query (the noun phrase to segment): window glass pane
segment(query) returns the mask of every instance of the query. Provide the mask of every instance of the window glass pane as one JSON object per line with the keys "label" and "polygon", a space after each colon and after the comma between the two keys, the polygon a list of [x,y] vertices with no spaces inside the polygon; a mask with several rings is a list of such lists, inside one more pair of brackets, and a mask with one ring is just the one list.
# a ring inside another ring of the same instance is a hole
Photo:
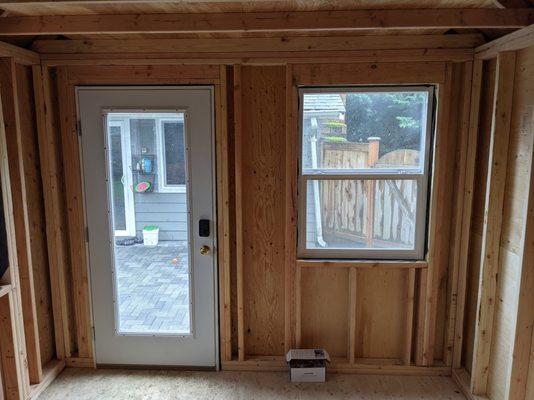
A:
{"label": "window glass pane", "polygon": [[306,248],[311,249],[396,249],[409,250],[414,249],[416,222],[417,195],[418,187],[416,180],[309,180],[307,184],[306,209]]}
{"label": "window glass pane", "polygon": [[407,90],[405,91],[387,91],[321,92],[313,93],[307,92],[303,93],[302,150],[302,159],[303,169],[358,169],[377,168],[400,169],[417,167],[423,168],[429,96],[427,91]]}
{"label": "window glass pane", "polygon": [[166,185],[174,185],[185,184],[185,156],[184,133],[184,125],[183,120],[179,122],[167,122],[163,123],[164,146],[166,175]]}
{"label": "window glass pane", "polygon": [[[189,207],[186,193],[167,191],[160,191],[164,174],[161,166],[165,158],[183,162],[183,113],[136,113],[108,113],[108,141],[110,145],[108,162],[109,188],[112,197],[114,241],[113,252],[114,272],[116,333],[124,335],[191,335],[190,259],[189,238]],[[172,121],[165,130],[160,129],[163,121]],[[177,146],[181,146],[182,158],[176,156]],[[185,175],[180,178],[185,182]]]}

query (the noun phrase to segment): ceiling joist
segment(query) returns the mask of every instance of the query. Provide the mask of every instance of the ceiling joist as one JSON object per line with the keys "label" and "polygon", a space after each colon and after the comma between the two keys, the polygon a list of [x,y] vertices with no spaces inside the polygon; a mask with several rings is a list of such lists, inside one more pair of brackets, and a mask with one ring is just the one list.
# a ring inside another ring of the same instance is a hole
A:
{"label": "ceiling joist", "polygon": [[348,30],[355,31],[369,29],[449,29],[462,28],[517,29],[522,28],[534,22],[534,9],[432,9],[394,10],[390,9],[376,10],[295,12],[208,13],[202,14],[143,14],[109,15],[37,16],[8,16],[0,19],[0,35],[94,34],[164,33],[227,32],[306,31],[339,30]]}

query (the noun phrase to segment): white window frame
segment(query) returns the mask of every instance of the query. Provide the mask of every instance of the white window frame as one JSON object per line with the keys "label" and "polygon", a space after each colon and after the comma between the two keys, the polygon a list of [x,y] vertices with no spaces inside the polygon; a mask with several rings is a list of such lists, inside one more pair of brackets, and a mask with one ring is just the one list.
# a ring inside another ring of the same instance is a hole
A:
{"label": "white window frame", "polygon": [[[106,121],[106,144],[109,140],[109,128],[114,127],[120,127],[122,160],[123,168],[125,211],[126,230],[115,230],[115,236],[136,236],[135,204],[133,191],[132,189],[133,183],[131,159],[130,125],[128,120],[124,118],[115,118],[113,117]],[[111,151],[110,149],[108,162],[110,167],[112,164],[111,155]],[[111,201],[112,209],[115,204]],[[110,174],[111,180],[111,172],[107,172]],[[115,213],[114,208],[112,213]]]}
{"label": "white window frame", "polygon": [[[411,86],[372,86],[318,87],[304,87],[299,89],[299,162],[298,185],[298,232],[297,249],[298,257],[304,259],[330,259],[381,260],[424,260],[426,250],[426,239],[430,174],[430,162],[434,121],[433,120],[435,99],[434,97],[435,87],[427,85]],[[423,156],[419,167],[396,169],[320,169],[303,168],[303,148],[302,144],[304,113],[303,106],[304,94],[370,92],[397,92],[428,92],[428,102],[427,111],[424,122],[425,134],[422,138]],[[414,245],[414,249],[398,248],[307,248],[306,244],[307,240],[307,182],[317,180],[329,180],[413,180],[417,181],[417,200]]]}
{"label": "white window frame", "polygon": [[[158,151],[158,171],[159,169],[158,178],[158,192],[163,193],[186,193],[186,184],[167,184],[166,180],[167,180],[166,176],[167,172],[165,166],[166,163],[165,158],[165,141],[163,125],[166,123],[183,122],[178,118],[168,118],[156,118],[156,131]],[[187,152],[185,140],[186,121],[187,117],[185,111],[183,111],[184,117],[183,124],[184,122],[184,152]]]}

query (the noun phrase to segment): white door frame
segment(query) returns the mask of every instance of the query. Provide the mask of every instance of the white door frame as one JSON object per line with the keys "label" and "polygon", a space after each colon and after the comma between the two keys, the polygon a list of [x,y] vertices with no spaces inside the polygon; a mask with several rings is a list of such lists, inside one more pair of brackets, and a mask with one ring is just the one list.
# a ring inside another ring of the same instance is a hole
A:
{"label": "white door frame", "polygon": [[133,188],[132,162],[131,153],[130,128],[129,119],[113,119],[108,122],[108,127],[119,127],[121,134],[121,148],[122,154],[123,176],[124,197],[125,207],[125,216],[126,230],[115,230],[115,236],[136,236],[135,206]]}

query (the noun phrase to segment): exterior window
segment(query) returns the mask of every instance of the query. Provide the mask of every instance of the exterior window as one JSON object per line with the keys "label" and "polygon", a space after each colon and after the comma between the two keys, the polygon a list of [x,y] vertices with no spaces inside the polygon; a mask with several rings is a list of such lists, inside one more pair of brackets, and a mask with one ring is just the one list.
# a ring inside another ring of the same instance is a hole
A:
{"label": "exterior window", "polygon": [[186,164],[185,159],[184,122],[184,121],[185,120],[162,120],[160,123],[160,163],[161,178],[159,191],[164,192],[180,192],[185,191],[185,186],[186,182],[185,178],[186,174],[185,167]]}
{"label": "exterior window", "polygon": [[426,86],[398,87],[304,88],[300,90],[301,164],[299,170],[299,219],[298,254],[303,258],[400,259],[423,259],[425,250],[425,244],[434,87]]}

